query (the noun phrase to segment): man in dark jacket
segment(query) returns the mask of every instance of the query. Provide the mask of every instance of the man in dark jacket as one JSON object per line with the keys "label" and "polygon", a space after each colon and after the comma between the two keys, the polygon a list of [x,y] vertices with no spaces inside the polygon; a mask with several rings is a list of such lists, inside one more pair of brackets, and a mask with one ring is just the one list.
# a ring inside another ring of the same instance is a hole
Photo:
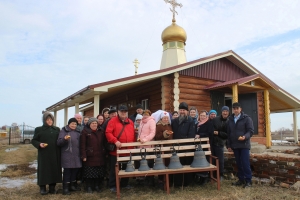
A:
{"label": "man in dark jacket", "polygon": [[249,151],[251,147],[250,143],[250,139],[252,136],[254,131],[253,122],[251,118],[246,114],[242,112],[241,104],[237,102],[232,105],[233,110],[233,114],[229,118],[227,131],[228,137],[228,150],[233,151],[235,156],[236,162],[238,169],[238,176],[239,180],[232,185],[239,186],[243,186],[244,188],[252,186],[252,174],[250,166],[250,158]]}
{"label": "man in dark jacket", "polygon": [[136,107],[136,113],[130,116],[129,119],[131,119],[134,124],[137,114],[143,115],[143,111],[144,112],[142,104],[137,104]]}
{"label": "man in dark jacket", "polygon": [[227,106],[223,106],[221,110],[221,115],[213,119],[212,121],[214,129],[213,135],[211,138],[211,145],[212,155],[218,157],[219,159],[219,171],[221,179],[222,180],[223,179],[224,163],[224,146],[228,137],[227,134],[227,125],[229,114],[229,107]]}
{"label": "man in dark jacket", "polygon": [[[183,102],[179,104],[179,117],[174,119],[171,124],[173,132],[174,132],[173,137],[173,139],[178,139],[195,138],[196,129],[195,126],[196,126],[193,120],[189,115],[188,117],[188,107],[187,103]],[[187,186],[192,180],[192,174],[190,173],[186,173],[188,174],[184,174],[184,181],[183,178],[183,174],[178,174],[174,175],[174,185],[177,186],[183,186],[181,185]],[[193,158],[191,157],[180,157],[180,161],[182,165],[190,165],[192,162]],[[172,176],[170,176],[171,178],[172,180]]]}

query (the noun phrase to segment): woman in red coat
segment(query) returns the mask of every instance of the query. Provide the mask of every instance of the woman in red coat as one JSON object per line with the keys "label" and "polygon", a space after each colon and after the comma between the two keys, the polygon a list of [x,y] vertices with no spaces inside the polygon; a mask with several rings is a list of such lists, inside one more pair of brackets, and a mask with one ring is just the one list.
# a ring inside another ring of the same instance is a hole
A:
{"label": "woman in red coat", "polygon": [[104,134],[102,129],[98,129],[97,118],[91,117],[81,133],[80,139],[81,147],[81,155],[83,163],[83,176],[86,181],[86,189],[87,193],[93,193],[93,184],[94,186],[94,190],[101,193],[100,185],[100,181],[104,174],[104,162],[105,158],[104,139]]}

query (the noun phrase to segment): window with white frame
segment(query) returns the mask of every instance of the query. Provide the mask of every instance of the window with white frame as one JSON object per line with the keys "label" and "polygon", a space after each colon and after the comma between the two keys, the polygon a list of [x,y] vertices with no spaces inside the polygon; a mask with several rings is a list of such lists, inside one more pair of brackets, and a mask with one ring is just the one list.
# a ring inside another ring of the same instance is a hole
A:
{"label": "window with white frame", "polygon": [[148,101],[148,99],[145,99],[141,101],[142,103],[143,109],[145,110],[149,108]]}

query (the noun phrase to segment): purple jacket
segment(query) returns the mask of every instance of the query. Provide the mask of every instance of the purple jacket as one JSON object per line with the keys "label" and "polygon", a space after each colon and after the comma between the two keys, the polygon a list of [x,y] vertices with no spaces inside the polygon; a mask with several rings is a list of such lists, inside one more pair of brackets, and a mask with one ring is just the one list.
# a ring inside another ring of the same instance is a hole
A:
{"label": "purple jacket", "polygon": [[[61,129],[57,141],[57,145],[61,147],[61,164],[63,168],[81,168],[82,166],[80,155],[80,133],[76,130],[71,130],[68,125]],[[68,140],[63,139],[66,135],[70,135],[72,137]]]}

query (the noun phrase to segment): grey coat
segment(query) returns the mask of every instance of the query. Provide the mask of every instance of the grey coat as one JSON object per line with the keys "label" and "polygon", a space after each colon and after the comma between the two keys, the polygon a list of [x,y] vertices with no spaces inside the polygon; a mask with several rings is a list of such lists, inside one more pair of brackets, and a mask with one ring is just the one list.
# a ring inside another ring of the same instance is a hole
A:
{"label": "grey coat", "polygon": [[[81,168],[82,166],[80,155],[80,132],[77,131],[79,130],[71,130],[67,124],[60,132],[57,141],[57,145],[61,147],[61,164],[63,168]],[[66,135],[70,135],[72,137],[68,140],[63,139]]]}

